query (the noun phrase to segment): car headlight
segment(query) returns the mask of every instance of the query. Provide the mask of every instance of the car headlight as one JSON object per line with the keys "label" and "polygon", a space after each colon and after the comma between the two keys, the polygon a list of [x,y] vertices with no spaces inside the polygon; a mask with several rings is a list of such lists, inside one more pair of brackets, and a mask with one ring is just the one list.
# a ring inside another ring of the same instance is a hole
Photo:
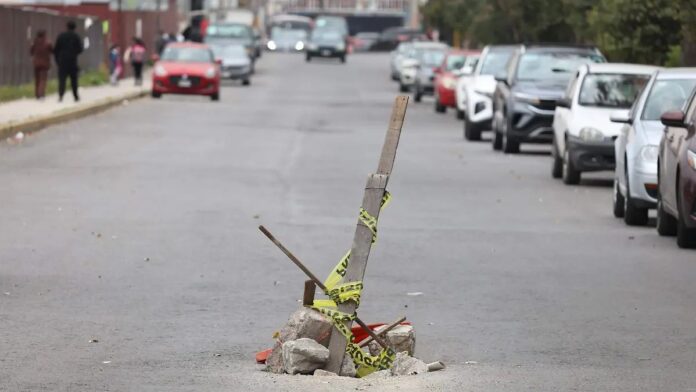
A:
{"label": "car headlight", "polygon": [[655,145],[646,145],[641,148],[640,152],[640,156],[642,160],[646,162],[653,163],[657,162],[659,153],[659,147]]}
{"label": "car headlight", "polygon": [[580,130],[579,137],[582,140],[588,142],[598,142],[604,140],[604,134],[597,129],[590,127],[585,127]]}
{"label": "car headlight", "polygon": [[696,170],[696,152],[689,150],[687,150],[687,160],[688,164],[692,169]]}
{"label": "car headlight", "polygon": [[536,105],[540,103],[540,101],[538,97],[529,94],[523,93],[514,93],[513,96],[518,101]]}
{"label": "car headlight", "polygon": [[155,75],[159,77],[163,77],[167,75],[167,72],[165,68],[161,65],[156,65],[154,71]]}
{"label": "car headlight", "polygon": [[341,44],[336,45],[336,49],[340,51],[346,50],[345,49],[345,44],[343,43],[339,43]]}
{"label": "car headlight", "polygon": [[208,78],[213,78],[215,77],[217,72],[215,68],[213,66],[206,71],[205,76]]}
{"label": "car headlight", "polygon": [[455,78],[449,77],[444,77],[442,83],[444,88],[451,90],[455,89],[456,87],[457,82]]}
{"label": "car headlight", "polygon": [[272,51],[277,49],[277,45],[276,44],[273,40],[269,40],[267,43],[267,48]]}
{"label": "car headlight", "polygon": [[304,43],[302,41],[298,41],[295,45],[295,50],[300,51],[304,49]]}

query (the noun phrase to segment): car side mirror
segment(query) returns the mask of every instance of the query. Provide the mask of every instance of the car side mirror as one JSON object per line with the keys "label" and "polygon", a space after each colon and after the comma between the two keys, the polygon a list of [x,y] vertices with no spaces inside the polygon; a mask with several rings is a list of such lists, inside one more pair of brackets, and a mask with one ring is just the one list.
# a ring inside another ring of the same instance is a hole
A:
{"label": "car side mirror", "polygon": [[158,61],[160,60],[160,56],[157,54],[152,54],[151,59],[153,63]]}
{"label": "car side mirror", "polygon": [[614,111],[610,116],[610,121],[616,123],[629,124],[632,122],[630,116],[630,112],[627,110],[617,110],[619,111]]}
{"label": "car side mirror", "polygon": [[685,127],[685,113],[681,111],[670,111],[662,114],[661,119],[662,124],[668,127]]}
{"label": "car side mirror", "polygon": [[570,99],[566,97],[563,97],[556,101],[556,106],[559,107],[571,109],[572,103]]}
{"label": "car side mirror", "polygon": [[475,69],[471,66],[463,66],[460,71],[460,75],[469,75],[473,74],[474,70]]}
{"label": "car side mirror", "polygon": [[215,62],[218,66],[222,66],[222,60],[220,59],[216,59]]}
{"label": "car side mirror", "polygon": [[441,67],[437,67],[435,68],[434,68],[433,72],[436,74],[441,74],[443,71]]}
{"label": "car side mirror", "polygon": [[495,75],[494,78],[497,82],[501,82],[507,84],[507,74],[502,72]]}

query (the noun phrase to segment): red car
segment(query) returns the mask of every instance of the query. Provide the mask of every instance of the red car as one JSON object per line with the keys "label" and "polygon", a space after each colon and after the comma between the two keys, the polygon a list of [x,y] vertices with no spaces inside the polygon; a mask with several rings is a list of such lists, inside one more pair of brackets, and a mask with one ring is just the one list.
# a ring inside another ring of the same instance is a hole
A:
{"label": "red car", "polygon": [[442,65],[435,70],[436,75],[434,83],[435,95],[435,110],[439,113],[445,113],[448,107],[456,108],[456,98],[455,91],[458,77],[462,75],[462,70],[466,68],[473,69],[480,55],[480,51],[475,51],[459,50],[455,49],[448,52],[443,61]]}
{"label": "red car", "polygon": [[168,45],[154,67],[152,89],[152,97],[158,98],[165,94],[183,94],[208,96],[215,101],[219,100],[220,92],[220,72],[219,65],[215,60],[212,50],[207,45],[196,43],[186,42],[184,43],[173,43]]}
{"label": "red car", "polygon": [[661,118],[662,122],[666,127],[659,147],[658,166],[658,206],[657,229],[660,235],[677,235],[677,245],[682,248],[696,248],[696,110],[696,99],[693,95],[685,111],[668,112],[663,114]]}

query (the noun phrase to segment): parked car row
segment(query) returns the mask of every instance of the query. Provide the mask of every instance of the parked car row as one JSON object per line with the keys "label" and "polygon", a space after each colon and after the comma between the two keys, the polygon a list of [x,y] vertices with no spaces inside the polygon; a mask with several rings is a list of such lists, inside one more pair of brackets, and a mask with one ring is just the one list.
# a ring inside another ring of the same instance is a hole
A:
{"label": "parked car row", "polygon": [[392,79],[399,82],[399,91],[412,93],[417,103],[426,95],[434,95],[435,112],[445,113],[449,107],[456,108],[457,118],[463,120],[463,138],[472,141],[480,140],[483,131],[491,131],[491,149],[509,154],[517,154],[524,143],[551,144],[551,176],[568,185],[580,184],[584,172],[609,171],[614,173],[613,214],[629,225],[644,225],[649,222],[649,209],[657,209],[657,230],[660,235],[675,235],[679,247],[696,249],[696,69],[666,69],[645,65],[610,63],[596,47],[573,45],[489,45],[480,52],[452,49],[443,44],[431,42],[401,42],[391,54],[390,72]]}

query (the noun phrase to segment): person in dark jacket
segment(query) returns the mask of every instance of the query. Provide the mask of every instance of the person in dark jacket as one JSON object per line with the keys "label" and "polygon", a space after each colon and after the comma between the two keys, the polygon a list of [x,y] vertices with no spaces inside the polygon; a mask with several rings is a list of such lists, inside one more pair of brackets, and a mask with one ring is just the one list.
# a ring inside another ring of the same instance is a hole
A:
{"label": "person in dark jacket", "polygon": [[46,30],[39,30],[33,43],[30,49],[30,55],[32,56],[32,60],[34,72],[35,86],[35,97],[40,100],[45,97],[45,93],[48,74],[51,64],[51,55],[53,51],[53,45],[46,39]]}
{"label": "person in dark jacket", "polygon": [[78,56],[83,50],[82,38],[75,32],[76,26],[75,22],[69,21],[67,24],[67,30],[59,35],[54,46],[54,54],[56,62],[58,66],[59,89],[59,101],[61,101],[65,92],[67,78],[70,78],[72,91],[75,101],[79,101],[78,88],[78,74],[79,70],[78,63]]}

